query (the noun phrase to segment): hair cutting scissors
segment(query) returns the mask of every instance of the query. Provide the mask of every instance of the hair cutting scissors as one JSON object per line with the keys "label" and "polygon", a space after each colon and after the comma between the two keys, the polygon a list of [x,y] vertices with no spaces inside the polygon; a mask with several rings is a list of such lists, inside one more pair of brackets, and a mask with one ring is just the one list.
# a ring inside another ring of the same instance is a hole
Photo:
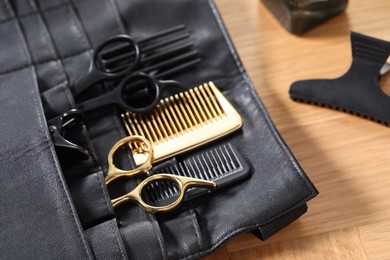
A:
{"label": "hair cutting scissors", "polygon": [[[141,61],[141,56],[140,49],[136,41],[131,37],[127,35],[121,34],[112,37],[105,41],[95,49],[90,65],[89,70],[86,76],[82,78],[73,86],[72,91],[73,95],[76,96],[83,92],[91,86],[105,79],[112,79],[120,77],[125,75],[131,72],[139,66]],[[123,52],[124,47],[128,49],[129,57],[125,62],[125,64],[121,64],[114,69],[110,69],[100,64],[101,58],[108,55],[118,55],[118,51]]]}
{"label": "hair cutting scissors", "polygon": [[[212,189],[216,188],[216,182],[180,176],[162,173],[153,175],[143,180],[137,187],[127,194],[112,200],[113,208],[125,202],[133,202],[139,205],[147,212],[153,213],[162,212],[166,212],[174,209],[179,206],[184,199],[187,190],[192,187],[200,187]],[[119,178],[136,176],[142,174],[147,174],[152,167],[153,161],[153,149],[151,143],[144,137],[134,135],[136,136],[130,136],[122,139],[115,144],[110,151],[108,157],[108,162],[109,166],[107,174],[105,178],[106,184],[107,186],[113,181]],[[148,204],[148,202],[144,201],[142,197],[142,192],[147,191],[146,187],[153,187],[153,182],[157,187],[159,181],[167,181],[174,184],[180,192],[180,194],[175,201],[170,204],[162,206],[156,206]],[[125,145],[130,145],[135,143],[139,146],[138,153],[146,154],[147,156],[144,163],[137,168],[132,170],[125,170],[117,168],[114,163],[114,154],[119,148]]]}
{"label": "hair cutting scissors", "polygon": [[143,73],[137,73],[135,74],[131,74],[124,78],[122,80],[117,87],[105,94],[78,104],[77,107],[85,112],[109,105],[113,105],[135,113],[142,113],[147,112],[155,107],[161,98],[163,92],[166,87],[174,87],[182,89],[185,89],[184,85],[177,81],[171,80],[157,80],[151,76]]}

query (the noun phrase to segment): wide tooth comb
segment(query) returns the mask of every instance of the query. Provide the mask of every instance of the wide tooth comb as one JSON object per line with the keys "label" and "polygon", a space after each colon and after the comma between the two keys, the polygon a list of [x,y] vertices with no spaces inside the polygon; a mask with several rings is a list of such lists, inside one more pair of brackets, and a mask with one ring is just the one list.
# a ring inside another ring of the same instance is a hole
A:
{"label": "wide tooth comb", "polygon": [[[183,24],[179,26],[175,27],[159,32],[141,40],[137,41],[138,44],[140,48],[144,48],[144,49],[153,44],[162,40],[164,40],[164,38],[169,38],[173,35],[175,35],[179,33],[188,35]],[[117,44],[108,48],[105,49],[100,52],[99,57],[100,60],[104,60],[110,57],[112,57],[112,54],[117,53],[122,53],[122,52],[127,50],[128,44],[124,43],[120,43],[122,44]]]}
{"label": "wide tooth comb", "polygon": [[[142,68],[133,72],[134,73],[142,72],[152,74],[155,78],[160,79],[167,77],[185,70],[193,66],[201,61],[196,50],[191,50],[192,42],[187,42],[180,46],[176,49],[161,52],[152,56],[149,56],[143,60],[142,64]],[[113,72],[122,70],[129,65],[126,63],[120,62],[120,64],[116,64],[110,71]],[[165,59],[161,58],[165,57]]]}
{"label": "wide tooth comb", "polygon": [[[208,149],[191,155],[178,162],[174,160],[162,163],[151,170],[151,174],[166,173],[188,177],[212,181],[217,182],[217,189],[236,183],[250,176],[250,168],[232,144],[228,143],[221,145],[212,147]],[[166,205],[172,202],[177,198],[179,191],[172,183],[166,182],[158,182],[157,185],[147,187],[145,194],[147,200],[153,204],[160,205]],[[209,193],[209,190],[200,188],[194,188],[187,191],[185,200],[190,200],[205,194]]]}
{"label": "wide tooth comb", "polygon": [[[121,45],[120,48],[113,49],[110,53],[99,54],[99,60],[102,67],[107,71],[112,70],[118,64],[120,64],[132,59],[134,52],[128,53],[129,45]],[[144,47],[140,47],[141,54],[143,55],[142,62],[143,63],[150,60],[149,56],[154,56],[162,52],[166,52],[173,44],[177,45],[179,43],[183,44],[183,40],[189,38],[189,34],[185,32],[185,34],[166,39],[159,42],[148,45]],[[184,45],[189,46],[188,43],[192,43],[188,41],[184,41]]]}
{"label": "wide tooth comb", "polygon": [[[160,52],[158,52],[155,54],[148,56],[147,57],[142,59],[142,63],[146,64],[146,63],[161,59],[167,56],[172,55],[173,55],[193,46],[193,43],[190,41],[186,41],[183,43],[181,43],[170,46]],[[122,63],[127,60],[131,58],[131,54],[127,53],[122,53],[124,54],[118,55],[109,60],[102,60],[102,63],[110,63],[104,67],[107,69],[113,69],[109,66],[113,66],[117,64]]]}
{"label": "wide tooth comb", "polygon": [[[190,35],[185,29],[185,26],[181,25],[161,32],[139,41],[138,44],[142,55],[141,62],[137,68],[139,72],[148,72],[152,71],[156,74],[165,70],[169,70],[169,73],[177,73],[189,67],[188,57],[185,59],[185,55],[189,56],[194,55],[194,51],[190,51],[193,46],[193,42],[189,39]],[[118,43],[111,46],[107,46],[105,49],[100,51],[98,57],[100,68],[107,72],[112,73],[120,71],[131,65],[134,61],[134,53],[131,49],[130,45],[127,43]],[[173,60],[171,58],[179,57],[177,61]],[[165,59],[171,62],[161,62]],[[159,62],[157,66],[155,66],[155,62]],[[179,66],[178,70],[175,66]],[[186,67],[182,68],[184,64]],[[171,66],[168,68],[164,67]]]}
{"label": "wide tooth comb", "polygon": [[[155,109],[148,113],[144,114],[137,114],[128,112],[122,115],[123,122],[129,135],[141,135],[148,139],[152,144],[154,149],[154,161],[157,162],[190,150],[205,144],[229,134],[241,128],[242,124],[242,120],[239,114],[212,82],[203,85],[161,100]],[[137,165],[143,163],[144,158],[135,156],[134,158]],[[132,150],[138,147],[131,146]]]}

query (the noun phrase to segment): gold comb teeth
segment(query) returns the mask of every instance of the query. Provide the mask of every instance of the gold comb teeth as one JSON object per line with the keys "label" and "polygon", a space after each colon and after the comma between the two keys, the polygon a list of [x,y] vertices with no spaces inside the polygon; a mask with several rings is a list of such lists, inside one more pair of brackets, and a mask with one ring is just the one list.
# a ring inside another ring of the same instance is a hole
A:
{"label": "gold comb teeth", "polygon": [[[129,135],[141,135],[145,137],[152,143],[154,150],[154,161],[157,162],[187,151],[217,139],[241,128],[242,124],[242,120],[239,114],[212,82],[203,85],[161,100],[159,104],[150,112],[146,114],[139,114],[128,112],[121,115],[125,126]],[[129,147],[134,151],[134,158],[137,165],[141,164],[145,161],[144,154],[135,152],[140,148],[133,144]]]}

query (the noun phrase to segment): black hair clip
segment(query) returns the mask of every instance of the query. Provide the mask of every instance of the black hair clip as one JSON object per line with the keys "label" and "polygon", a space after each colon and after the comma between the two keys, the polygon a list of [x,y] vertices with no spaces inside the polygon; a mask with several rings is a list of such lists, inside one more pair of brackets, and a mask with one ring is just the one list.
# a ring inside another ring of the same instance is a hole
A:
{"label": "black hair clip", "polygon": [[49,121],[48,125],[53,142],[57,152],[58,153],[68,158],[72,158],[78,160],[87,160],[89,157],[89,151],[86,149],[76,144],[71,142],[65,138],[65,131],[68,126],[80,124],[82,120],[83,116],[80,110],[76,109],[72,109],[53,119]]}
{"label": "black hair clip", "polygon": [[388,72],[390,68],[386,61],[390,53],[390,42],[385,41],[353,32],[351,32],[351,40],[353,60],[350,69],[342,76],[336,79],[308,80],[294,82],[289,91],[290,97],[295,101],[302,102],[327,107],[369,119],[388,126],[390,125],[390,97],[383,92],[379,85],[379,80],[380,76]]}

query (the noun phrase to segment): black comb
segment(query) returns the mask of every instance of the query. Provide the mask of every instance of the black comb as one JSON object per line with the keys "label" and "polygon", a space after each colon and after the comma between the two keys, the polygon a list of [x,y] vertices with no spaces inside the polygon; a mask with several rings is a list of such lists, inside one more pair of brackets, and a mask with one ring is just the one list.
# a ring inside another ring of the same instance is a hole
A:
{"label": "black comb", "polygon": [[[249,177],[251,169],[231,143],[227,143],[222,145],[214,146],[206,150],[201,151],[184,158],[179,161],[175,158],[164,162],[159,165],[154,167],[150,172],[151,174],[166,173],[206,180],[213,181],[217,183],[217,189],[219,189]],[[178,198],[178,189],[172,183],[164,181],[160,181],[148,187],[143,195],[149,202],[158,206],[170,204]],[[210,192],[210,190],[202,188],[194,188],[187,191],[185,198],[186,201],[190,200]]]}
{"label": "black comb", "polygon": [[[183,25],[179,25],[155,34],[151,36],[138,41],[138,44],[142,55],[140,64],[133,73],[142,72],[154,75],[157,79],[166,77],[182,71],[200,62],[197,51],[193,49],[194,44],[190,39],[190,34],[186,31],[186,27]],[[123,70],[134,62],[134,51],[129,51],[129,43],[122,42],[105,49],[98,54],[99,66],[106,72],[114,73]]]}

